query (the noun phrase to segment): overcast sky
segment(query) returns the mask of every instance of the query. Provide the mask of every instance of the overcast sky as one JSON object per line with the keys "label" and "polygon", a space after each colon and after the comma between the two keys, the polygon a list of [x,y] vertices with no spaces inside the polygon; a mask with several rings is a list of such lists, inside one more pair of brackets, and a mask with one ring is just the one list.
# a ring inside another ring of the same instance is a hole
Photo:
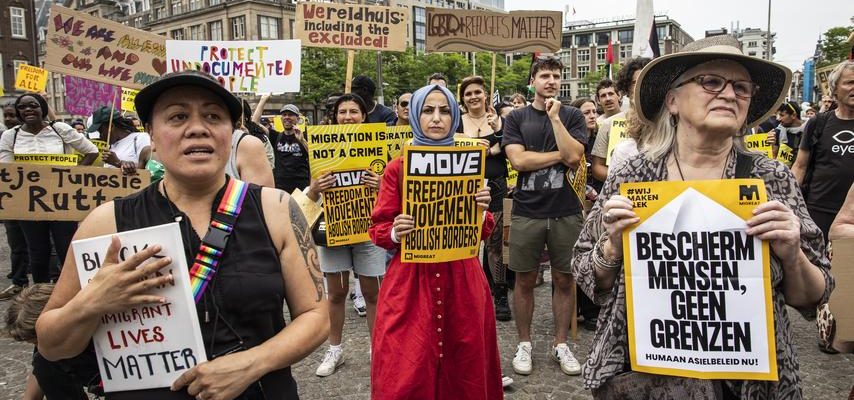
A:
{"label": "overcast sky", "polygon": [[[771,14],[771,31],[777,33],[775,60],[795,70],[802,69],[804,59],[813,55],[817,39],[830,27],[851,25],[850,19],[854,14],[854,0],[815,0],[811,1],[773,0]],[[687,0],[653,0],[656,15],[665,14],[679,23],[695,40],[704,37],[704,31],[729,26],[739,20],[741,28],[767,28],[768,0],[719,0],[709,1]],[[504,0],[507,10],[564,10],[565,5],[575,8],[576,14],[568,17],[573,20],[597,20],[623,16],[634,17],[637,2],[630,0]]]}

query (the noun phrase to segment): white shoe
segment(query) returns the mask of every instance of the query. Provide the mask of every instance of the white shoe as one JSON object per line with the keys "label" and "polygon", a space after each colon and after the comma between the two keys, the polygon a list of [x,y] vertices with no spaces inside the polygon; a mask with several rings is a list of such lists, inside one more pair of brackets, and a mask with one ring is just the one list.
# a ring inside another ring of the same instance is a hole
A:
{"label": "white shoe", "polygon": [[353,301],[353,306],[357,313],[360,317],[365,317],[367,312],[366,305],[365,301],[363,296],[356,296]]}
{"label": "white shoe", "polygon": [[316,375],[320,377],[326,377],[332,375],[336,370],[336,368],[344,363],[343,352],[342,350],[333,350],[331,347],[326,353],[321,363],[318,367],[316,371]]}
{"label": "white shoe", "polygon": [[502,384],[504,388],[505,388],[513,384],[514,380],[511,377],[504,375],[502,377]]}
{"label": "white shoe", "polygon": [[517,346],[517,350],[512,363],[514,371],[518,374],[525,375],[531,374],[532,370],[532,359],[531,354],[532,350],[532,346],[530,342],[522,342]]}
{"label": "white shoe", "polygon": [[581,366],[574,356],[566,343],[561,343],[552,348],[551,358],[559,364],[563,372],[568,375],[579,375],[581,372]]}

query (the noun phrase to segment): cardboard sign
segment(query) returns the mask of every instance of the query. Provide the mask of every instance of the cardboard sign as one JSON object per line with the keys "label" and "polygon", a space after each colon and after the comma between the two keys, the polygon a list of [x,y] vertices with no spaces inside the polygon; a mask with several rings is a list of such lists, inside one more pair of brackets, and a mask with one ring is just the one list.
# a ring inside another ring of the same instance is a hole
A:
{"label": "cardboard sign", "polygon": [[383,123],[335,125],[307,126],[306,134],[309,151],[309,164],[313,179],[329,171],[347,171],[370,168],[374,173],[383,174],[388,159],[386,154],[387,144],[387,126]]}
{"label": "cardboard sign", "polygon": [[44,69],[30,65],[25,64],[21,64],[18,68],[15,81],[15,89],[30,92],[44,92],[46,87],[48,75],[48,71]]}
{"label": "cardboard sign", "polygon": [[613,151],[620,142],[630,138],[627,131],[627,123],[626,118],[613,118],[611,121],[610,131],[609,129],[608,146],[605,164],[609,166]]}
{"label": "cardboard sign", "polygon": [[[92,210],[103,203],[134,193],[150,184],[150,173],[146,170],[138,170],[136,175],[124,175],[120,169],[95,167],[38,165],[11,163],[0,163],[0,220],[38,220],[61,221],[81,221]],[[67,155],[76,159],[75,155]]]}
{"label": "cardboard sign", "polygon": [[135,103],[135,97],[139,91],[134,89],[126,88],[121,88],[121,100],[120,109],[123,111],[136,112]]}
{"label": "cardboard sign", "polygon": [[816,73],[817,79],[822,95],[833,96],[830,92],[829,85],[829,75],[838,64],[831,65],[816,69]]}
{"label": "cardboard sign", "polygon": [[361,50],[396,51],[401,52],[406,50],[406,40],[408,36],[409,22],[408,9],[399,7],[369,6],[354,4],[343,4],[304,2],[297,4],[294,38],[301,40],[307,47],[322,47]]}
{"label": "cardboard sign", "polygon": [[77,154],[14,154],[14,163],[22,163],[38,165],[72,166],[77,166],[79,158]]}
{"label": "cardboard sign", "polygon": [[426,263],[448,262],[476,257],[480,248],[483,213],[476,204],[475,193],[484,186],[485,156],[486,149],[482,146],[452,147],[422,146],[405,146],[403,156],[403,186],[403,213],[415,218],[415,229],[403,239],[401,259],[405,262]]}
{"label": "cardboard sign", "polygon": [[752,151],[758,152],[765,155],[770,158],[773,158],[772,147],[768,139],[768,133],[764,133],[760,132],[755,134],[745,136],[744,139],[746,149]]}
{"label": "cardboard sign", "polygon": [[768,243],[746,234],[746,223],[755,208],[766,201],[764,181],[757,179],[731,179],[677,182],[650,182],[622,183],[619,192],[631,200],[640,222],[623,231],[623,238],[629,346],[632,371],[705,379],[778,380],[777,371]]}
{"label": "cardboard sign", "polygon": [[125,311],[104,315],[93,337],[99,369],[105,392],[147,389],[168,387],[185,372],[196,365],[207,360],[196,310],[190,287],[190,279],[178,222],[71,242],[73,250],[81,287],[85,287],[94,276],[105,261],[112,235],[118,236],[122,245],[119,255],[120,263],[148,246],[161,245],[162,251],[147,261],[143,265],[157,258],[169,257],[174,261],[156,275],[172,274],[175,282],[153,289],[152,293],[167,298],[167,303],[138,306]]}
{"label": "cardboard sign", "polygon": [[576,195],[577,195],[581,204],[584,204],[586,198],[586,194],[587,172],[588,168],[585,155],[582,155],[578,168],[576,170],[568,169],[567,172],[567,179]]}
{"label": "cardboard sign", "polygon": [[558,11],[513,11],[508,13],[473,10],[450,9],[427,7],[427,18],[426,50],[430,52],[479,51],[506,52],[556,52],[561,48],[562,28],[562,13]]}
{"label": "cardboard sign", "polygon": [[64,79],[66,90],[66,110],[73,115],[90,116],[100,107],[113,105],[114,109],[120,109],[121,105],[121,96],[120,92],[121,88],[108,84],[78,77],[65,75]]}
{"label": "cardboard sign", "polygon": [[833,274],[838,288],[847,288],[842,290],[834,290],[830,297],[829,304],[830,309],[836,322],[836,339],[845,342],[854,342],[854,310],[851,306],[854,302],[854,291],[845,289],[854,287],[854,237],[838,238],[832,240],[833,253],[832,266]]}
{"label": "cardboard sign", "polygon": [[794,162],[796,155],[796,151],[785,143],[781,143],[779,147],[777,159],[779,161],[791,168]]}
{"label": "cardboard sign", "polygon": [[166,52],[169,72],[188,70],[201,70],[215,77],[223,87],[234,93],[269,93],[300,92],[301,45],[299,40],[241,41],[200,41],[166,40]]}
{"label": "cardboard sign", "polygon": [[399,126],[392,126],[387,128],[387,152],[389,161],[402,155],[402,150],[405,145],[412,142],[413,134],[411,126],[407,125],[403,125]]}
{"label": "cardboard sign", "polygon": [[322,214],[323,210],[317,203],[313,201],[304,194],[301,189],[297,188],[290,195],[298,205],[305,216],[308,226],[312,228]]}
{"label": "cardboard sign", "polygon": [[371,241],[368,230],[372,222],[371,217],[373,207],[377,195],[376,191],[367,187],[364,183],[363,179],[366,172],[364,169],[337,171],[333,173],[336,181],[334,187],[323,192],[323,206],[326,228],[327,247],[331,247],[355,244]]}
{"label": "cardboard sign", "polygon": [[69,9],[55,4],[51,6],[46,39],[46,48],[45,65],[48,70],[128,88],[140,89],[153,81],[166,72],[166,57],[165,37],[129,27],[119,23]]}
{"label": "cardboard sign", "polygon": [[506,179],[508,187],[515,187],[517,183],[518,179],[518,172],[513,167],[508,157],[506,160],[506,166],[508,173],[507,179]]}

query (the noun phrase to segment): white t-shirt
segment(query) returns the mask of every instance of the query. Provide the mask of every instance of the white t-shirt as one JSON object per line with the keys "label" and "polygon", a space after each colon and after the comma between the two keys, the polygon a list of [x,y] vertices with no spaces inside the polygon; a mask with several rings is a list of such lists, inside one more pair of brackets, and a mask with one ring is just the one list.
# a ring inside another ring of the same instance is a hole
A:
{"label": "white t-shirt", "polygon": [[71,154],[73,149],[82,154],[98,153],[98,148],[84,136],[67,124],[60,122],[54,122],[52,126],[48,125],[37,134],[28,133],[22,124],[16,133],[14,128],[6,130],[0,138],[0,162],[14,162],[14,154]]}
{"label": "white t-shirt", "polygon": [[[110,150],[115,153],[119,160],[126,161],[138,162],[140,154],[146,146],[150,146],[150,136],[144,132],[132,132],[126,137],[112,144]],[[105,164],[105,166],[115,168],[114,166]]]}

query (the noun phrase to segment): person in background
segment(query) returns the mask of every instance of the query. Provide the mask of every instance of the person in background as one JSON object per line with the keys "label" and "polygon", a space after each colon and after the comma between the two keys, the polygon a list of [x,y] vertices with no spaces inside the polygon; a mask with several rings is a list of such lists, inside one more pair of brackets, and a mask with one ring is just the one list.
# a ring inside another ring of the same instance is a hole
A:
{"label": "person in background", "polygon": [[804,122],[805,122],[811,119],[817,115],[816,111],[814,107],[810,106],[804,110]]}
{"label": "person in background", "polygon": [[326,99],[324,108],[325,112],[320,125],[328,125],[336,123],[336,114],[335,116],[334,106],[337,100],[343,93],[332,93]]}
{"label": "person in background", "polygon": [[777,158],[779,154],[780,143],[785,144],[791,148],[796,155],[803,131],[803,123],[800,118],[800,107],[795,101],[789,101],[781,104],[777,111],[777,119],[779,123],[772,131],[768,133],[768,141],[772,146],[772,152],[773,158]]}
{"label": "person in background", "polygon": [[[40,94],[28,93],[18,97],[14,104],[17,118],[23,124],[4,132],[0,138],[0,162],[14,162],[15,154],[72,154],[74,150],[83,155],[79,165],[91,165],[99,155],[98,148],[84,136],[67,124],[48,120],[49,110],[47,102]],[[50,257],[53,249],[61,265],[65,258],[77,225],[76,221],[21,221],[20,225],[27,243],[29,267],[34,283],[48,283],[51,279]],[[13,284],[0,294],[0,299],[8,299],[21,291],[28,281],[25,269],[19,271],[13,279]]]}
{"label": "person in background", "polygon": [[[242,100],[243,106],[242,125],[240,129],[258,139],[263,143],[267,159],[271,170],[275,167],[275,159],[274,150],[268,135],[268,130],[258,123],[258,118],[255,118],[250,103],[245,99]],[[256,113],[259,109],[263,113],[263,107],[256,107]]]}
{"label": "person in background", "polygon": [[84,135],[87,135],[87,131],[85,123],[81,120],[77,119],[72,121],[70,125],[78,132]]}
{"label": "person in background", "polygon": [[820,113],[826,112],[831,110],[835,102],[835,101],[832,95],[822,95],[819,112]]}
{"label": "person in background", "polygon": [[251,121],[251,107],[245,99],[241,103],[241,113],[238,117],[239,123],[232,136],[231,148],[225,169],[226,173],[233,178],[265,187],[275,187],[273,175],[272,147],[261,126]]}
{"label": "person in background", "polygon": [[[272,123],[268,117],[261,117],[260,120],[259,124],[268,130],[268,131],[274,127]],[[260,107],[260,105],[255,109],[261,109],[263,113],[263,107]]]}
{"label": "person in background", "polygon": [[20,124],[19,120],[18,120],[15,108],[14,101],[10,101],[2,106],[3,112],[3,121],[2,125],[4,126],[3,131],[14,128]]}
{"label": "person in background", "polygon": [[[7,279],[11,279],[12,283],[7,289],[12,291],[8,295],[5,291],[0,292],[0,301],[11,298],[17,290],[18,287],[23,287],[28,284],[27,271],[29,261],[28,256],[28,249],[25,237],[20,225],[20,221],[14,220],[5,220],[3,222],[6,233],[6,238],[10,251],[10,271],[7,275]],[[0,131],[1,136],[8,128],[10,133],[14,131],[10,130],[20,124],[13,101],[3,105],[3,123],[6,128]]]}
{"label": "person in background", "polygon": [[412,96],[412,94],[407,92],[400,95],[395,106],[395,111],[397,118],[396,125],[406,126],[410,125],[409,116],[409,110],[408,106]]}
{"label": "person in background", "polygon": [[376,102],[374,97],[376,89],[376,84],[372,79],[363,75],[353,78],[351,87],[352,93],[361,97],[368,109],[368,113],[363,123],[374,123],[381,122],[389,126],[395,125],[395,114],[392,109]]}
{"label": "person in background", "polygon": [[508,102],[504,101],[503,101],[496,106],[496,111],[501,118],[506,118],[509,113],[514,109],[513,105]]}
{"label": "person in background", "polygon": [[144,169],[151,156],[151,144],[149,134],[138,131],[131,120],[121,116],[120,112],[104,105],[93,113],[92,122],[87,131],[91,134],[97,131],[99,136],[103,140],[109,139],[109,151],[103,152],[101,157],[106,167],[115,168],[120,168],[124,174],[135,174],[137,169]]}
{"label": "person in background", "polygon": [[528,105],[525,96],[519,93],[514,93],[510,98],[512,106],[515,108],[513,109],[518,109],[523,108]]}
{"label": "person in background", "polygon": [[[299,108],[292,104],[286,104],[279,110],[279,117],[284,128],[282,132],[278,132],[272,127],[266,128],[275,152],[275,165],[273,172],[276,187],[290,194],[296,189],[303,189],[309,186],[310,182],[309,177],[308,146],[303,132],[299,129],[298,125],[300,114]],[[266,94],[261,97],[253,115],[253,120],[260,120],[264,107],[270,96]]]}
{"label": "person in background", "polygon": [[605,119],[613,116],[621,112],[620,103],[620,96],[617,91],[616,85],[609,79],[605,78],[598,83],[596,89],[596,100],[601,107],[603,112],[597,119],[597,124],[602,124]]}
{"label": "person in background", "polygon": [[429,85],[439,85],[443,87],[447,87],[447,78],[444,74],[437,72],[432,74],[431,74],[427,81],[428,86]]}

